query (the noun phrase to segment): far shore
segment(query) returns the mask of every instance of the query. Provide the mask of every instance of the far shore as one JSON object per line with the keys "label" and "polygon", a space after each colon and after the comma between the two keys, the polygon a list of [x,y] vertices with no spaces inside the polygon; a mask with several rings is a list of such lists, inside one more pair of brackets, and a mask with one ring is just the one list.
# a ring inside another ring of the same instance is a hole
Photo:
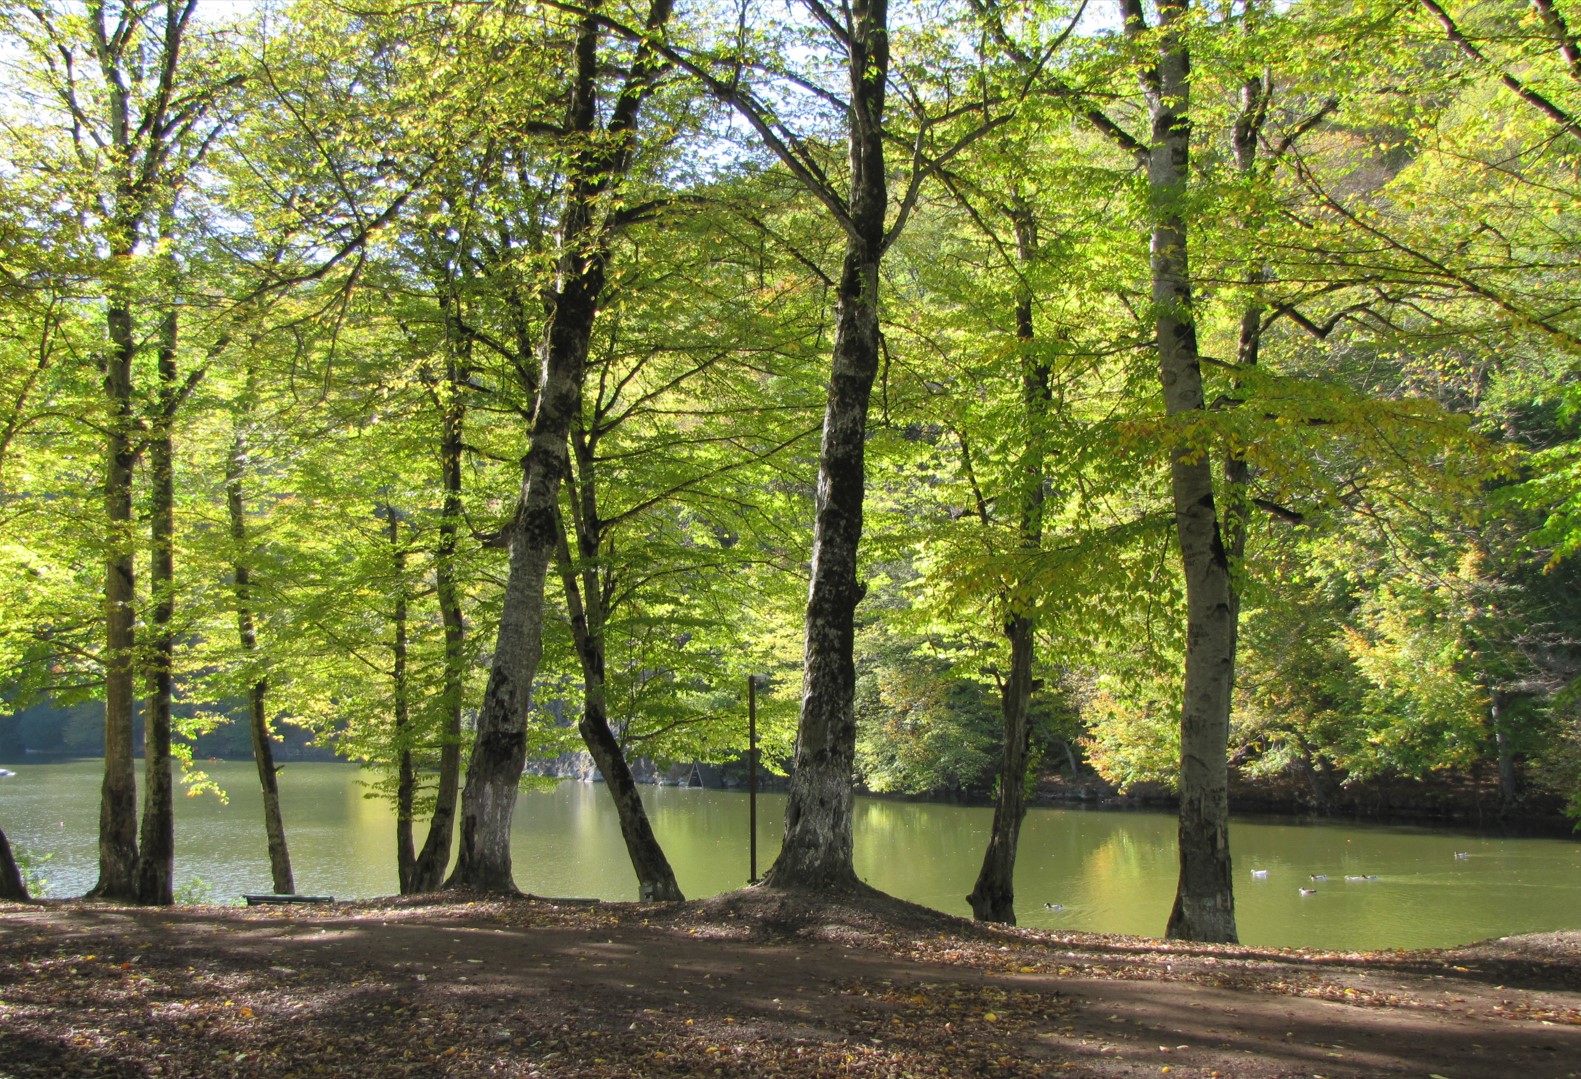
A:
{"label": "far shore", "polygon": [[[1422,779],[1391,777],[1338,786],[1321,801],[1309,785],[1287,779],[1249,781],[1232,773],[1231,814],[1244,819],[1327,820],[1385,825],[1419,826],[1479,834],[1543,837],[1581,836],[1581,822],[1565,816],[1560,798],[1534,793],[1509,806],[1501,802],[1495,785],[1485,776],[1438,775]],[[1063,773],[1045,773],[1032,789],[1030,806],[1119,810],[1173,811],[1177,805],[1174,793],[1161,783],[1140,783],[1123,792],[1090,771],[1073,777]],[[893,801],[988,807],[995,803],[990,789],[923,792],[875,792],[859,786],[861,796]],[[25,755],[0,755],[0,767],[101,760],[99,756],[31,752]],[[745,768],[713,769],[726,780],[714,787],[746,793]],[[309,758],[282,757],[282,764],[317,763],[357,766],[355,762],[319,756],[317,751]],[[760,773],[760,791],[783,792],[788,782],[784,776]],[[638,782],[644,785],[681,785],[660,780],[656,771],[638,770]],[[205,761],[251,763],[251,756],[198,757],[194,766],[201,768]],[[588,775],[574,773],[549,776],[564,781],[591,781]]]}

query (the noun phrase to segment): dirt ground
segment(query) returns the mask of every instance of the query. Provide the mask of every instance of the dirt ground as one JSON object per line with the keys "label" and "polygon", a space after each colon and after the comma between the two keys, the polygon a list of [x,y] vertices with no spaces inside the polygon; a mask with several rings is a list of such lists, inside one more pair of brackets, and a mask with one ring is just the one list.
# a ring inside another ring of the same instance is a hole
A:
{"label": "dirt ground", "polygon": [[1013,930],[994,931],[875,895],[834,902],[750,890],[678,906],[457,898],[274,908],[126,908],[74,902],[0,906],[0,1076],[655,1076],[1344,1076],[1397,1074],[1454,1079],[1581,1075],[1581,931],[1510,938],[1446,952],[1342,953],[1177,945],[1142,939]]}

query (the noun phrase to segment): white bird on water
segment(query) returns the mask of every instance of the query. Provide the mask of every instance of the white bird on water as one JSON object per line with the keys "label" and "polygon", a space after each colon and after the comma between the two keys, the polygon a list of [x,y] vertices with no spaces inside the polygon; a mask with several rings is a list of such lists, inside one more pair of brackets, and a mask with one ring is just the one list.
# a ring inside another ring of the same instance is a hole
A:
{"label": "white bird on water", "polygon": [[1269,871],[1265,869],[1251,869],[1251,875],[1253,879],[1266,879],[1269,875]]}

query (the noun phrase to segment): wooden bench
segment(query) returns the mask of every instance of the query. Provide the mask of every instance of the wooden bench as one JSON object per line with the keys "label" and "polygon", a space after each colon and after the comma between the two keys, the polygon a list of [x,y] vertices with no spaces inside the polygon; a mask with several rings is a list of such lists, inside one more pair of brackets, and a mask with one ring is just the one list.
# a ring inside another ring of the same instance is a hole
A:
{"label": "wooden bench", "polygon": [[244,894],[242,897],[248,906],[260,905],[309,904],[321,904],[334,902],[334,898],[330,896],[318,896],[294,894]]}

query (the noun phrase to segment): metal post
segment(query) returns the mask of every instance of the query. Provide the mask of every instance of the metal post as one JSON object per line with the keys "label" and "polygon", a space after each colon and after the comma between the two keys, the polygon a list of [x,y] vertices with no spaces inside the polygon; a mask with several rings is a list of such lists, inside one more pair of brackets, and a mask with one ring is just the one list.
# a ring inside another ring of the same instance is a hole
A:
{"label": "metal post", "polygon": [[748,675],[749,728],[749,884],[755,885],[758,881],[757,864],[757,779],[758,757],[756,733],[756,695],[757,675]]}

